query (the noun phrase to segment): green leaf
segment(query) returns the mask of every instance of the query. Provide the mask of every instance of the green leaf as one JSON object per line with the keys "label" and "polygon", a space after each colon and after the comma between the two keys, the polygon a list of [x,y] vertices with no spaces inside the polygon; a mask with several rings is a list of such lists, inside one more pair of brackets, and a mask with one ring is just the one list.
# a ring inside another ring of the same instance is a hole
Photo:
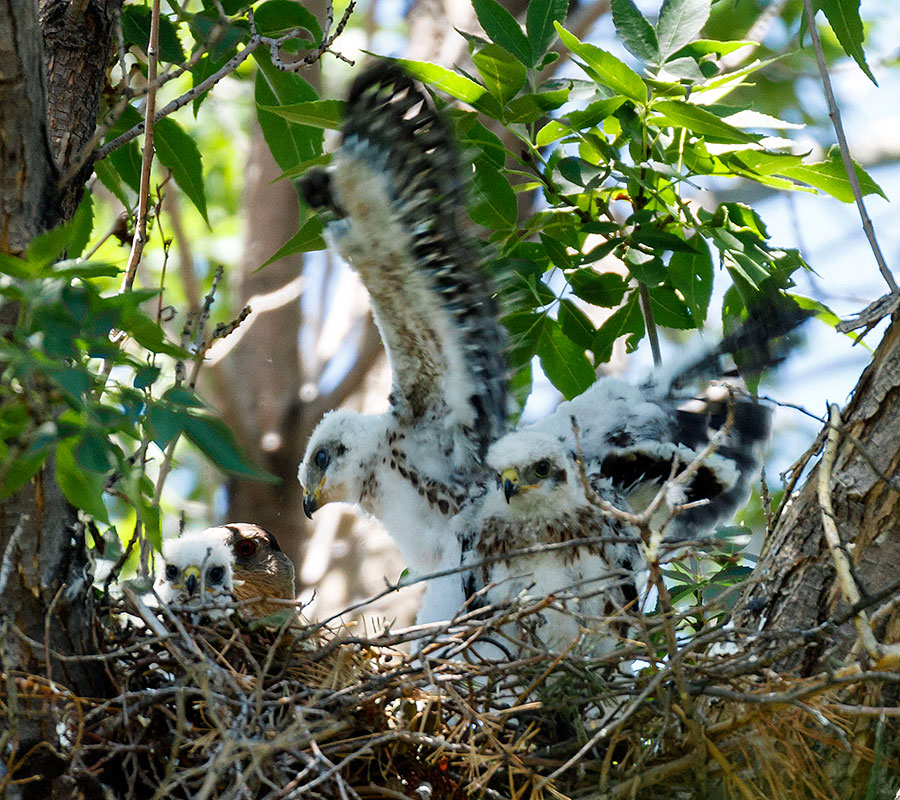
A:
{"label": "green leaf", "polygon": [[325,249],[327,245],[322,235],[323,229],[322,222],[316,217],[312,217],[303,224],[295,235],[262,264],[262,268],[289,255]]}
{"label": "green leaf", "polygon": [[671,287],[664,285],[649,288],[650,303],[653,313],[654,321],[659,325],[664,327],[682,330],[695,329],[697,326],[683,300],[679,298]]}
{"label": "green leaf", "polygon": [[660,62],[665,62],[668,58],[693,40],[700,32],[709,16],[711,5],[710,0],[664,0],[656,28]]}
{"label": "green leaf", "polygon": [[277,478],[259,469],[244,455],[227,425],[217,418],[205,415],[185,414],[183,421],[183,433],[211,462],[226,472],[268,482],[277,482]]}
{"label": "green leaf", "polygon": [[521,123],[526,124],[536,121],[551,111],[560,107],[568,100],[569,92],[568,88],[523,95],[513,100],[508,105],[507,121],[511,123]]}
{"label": "green leaf", "polygon": [[863,24],[859,12],[860,0],[814,0],[814,7],[823,11],[846,54],[853,58],[867,77],[877,86],[877,82],[866,61],[863,48],[864,34]]}
{"label": "green leaf", "polygon": [[120,324],[122,329],[132,336],[137,343],[154,353],[169,355],[175,358],[183,358],[188,355],[183,349],[169,342],[160,326],[144,314],[140,308],[126,308],[123,312]]}
{"label": "green leaf", "polygon": [[515,96],[526,83],[527,71],[524,65],[512,56],[503,48],[498,45],[489,44],[473,55],[472,59],[489,91],[504,105]]}
{"label": "green leaf", "polygon": [[595,101],[582,110],[573,111],[566,115],[566,119],[573,128],[592,128],[615,113],[625,100],[625,97],[617,96],[611,98]]}
{"label": "green leaf", "polygon": [[26,257],[33,270],[39,272],[46,270],[56,261],[70,244],[74,233],[73,225],[69,223],[52,229],[32,239],[27,248]]}
{"label": "green leaf", "polygon": [[322,36],[322,31],[317,19],[308,9],[293,0],[268,0],[255,8],[254,19],[257,31],[262,35],[275,36],[294,30],[306,29],[313,36],[314,44],[318,46]]}
{"label": "green leaf", "polygon": [[572,128],[556,120],[552,120],[545,125],[538,132],[535,138],[535,142],[538,147],[543,147],[568,135],[574,134]]}
{"label": "green leaf", "polygon": [[202,158],[199,148],[193,138],[188,134],[171,118],[163,118],[154,125],[154,143],[157,154],[161,163],[172,170],[173,177],[178,185],[186,194],[208,225],[207,206],[202,166]]}
{"label": "green leaf", "polygon": [[109,524],[108,513],[103,500],[104,477],[100,474],[82,469],[75,457],[75,447],[78,440],[73,437],[59,443],[56,450],[56,482],[68,501],[77,508],[86,512],[96,519]]}
{"label": "green leaf", "polygon": [[[136,45],[146,53],[149,43],[152,11],[149,6],[133,5],[127,5],[122,11],[122,32],[127,44]],[[177,30],[168,17],[161,15],[159,21],[159,56],[162,61],[181,64],[186,58],[177,34]]]}
{"label": "green leaf", "polygon": [[596,333],[594,325],[584,312],[571,299],[565,298],[560,300],[558,311],[558,320],[563,333],[570,339],[584,349],[591,349]]}
{"label": "green leaf", "polygon": [[[119,147],[108,155],[106,160],[110,162],[116,173],[135,194],[139,194],[140,188],[141,156],[137,141],[131,141]],[[126,197],[126,208],[131,208],[134,202],[128,203]]]}
{"label": "green leaf", "polygon": [[572,269],[572,258],[567,251],[565,245],[559,240],[544,233],[540,233],[540,240],[546,252],[554,266],[564,269]]}
{"label": "green leaf", "polygon": [[131,201],[126,193],[121,179],[110,158],[109,157],[96,162],[93,167],[95,173],[103,185],[117,198],[124,208],[128,209],[131,205]]}
{"label": "green leaf", "polygon": [[668,276],[673,286],[681,293],[698,325],[705,321],[711,297],[713,284],[713,264],[709,249],[704,242],[698,242],[699,251],[677,251],[672,254],[668,267]]}
{"label": "green leaf", "polygon": [[436,64],[404,59],[398,59],[397,63],[404,67],[410,74],[422,81],[466,103],[496,119],[501,115],[501,110],[487,89],[474,81]]}
{"label": "green leaf", "polygon": [[526,13],[526,31],[528,40],[531,46],[533,62],[536,63],[548,49],[556,35],[554,23],[564,21],[568,8],[569,0],[530,0]]}
{"label": "green leaf", "polygon": [[656,33],[653,28],[631,0],[612,0],[611,7],[613,21],[619,38],[628,50],[645,63],[654,64],[660,59],[659,47]]}
{"label": "green leaf", "polygon": [[96,431],[88,431],[82,437],[75,449],[74,454],[76,462],[84,469],[101,474],[108,472],[111,466],[109,449],[111,446],[106,437]]}
{"label": "green leaf", "polygon": [[[238,44],[248,41],[250,36],[249,22],[245,19],[232,19],[228,25],[221,20],[218,9],[209,7],[205,10],[194,14],[188,22],[194,41],[205,43],[209,48],[206,58],[200,61],[208,60],[207,65],[201,68],[199,72],[203,77],[195,76],[193,82],[194,86],[219,69],[231,58],[235,55]],[[230,0],[225,0],[226,6]]]}
{"label": "green leaf", "polygon": [[479,122],[475,121],[467,131],[459,136],[460,145],[465,149],[474,148],[481,152],[482,156],[475,156],[473,160],[485,159],[499,169],[505,165],[506,157],[506,150],[500,139],[492,132]]}
{"label": "green leaf", "polygon": [[629,269],[631,277],[650,286],[654,286],[663,282],[666,276],[665,269],[659,257],[654,254],[644,252],[636,248],[628,247],[625,251],[623,261]]}
{"label": "green leaf", "polygon": [[[779,170],[780,174],[806,183],[831,195],[842,202],[849,203],[854,202],[853,192],[842,160],[836,148],[829,153],[829,159],[819,162],[805,163],[800,165]],[[854,162],[854,169],[863,195],[876,194],[888,199],[882,189],[868,174],[863,168]]]}
{"label": "green leaf", "polygon": [[723,121],[720,117],[704,108],[683,101],[673,100],[661,100],[653,104],[653,110],[662,113],[667,121],[677,127],[682,127],[694,133],[720,142],[733,143],[749,143],[758,141],[762,136],[747,133]]}
{"label": "green leaf", "polygon": [[503,317],[501,321],[509,333],[510,345],[507,354],[507,361],[512,369],[519,369],[529,364],[536,353],[538,341],[544,325],[548,323],[548,317],[546,313],[537,313],[530,311],[516,311]]}
{"label": "green leaf", "polygon": [[88,243],[93,229],[93,207],[92,194],[86,189],[71,222],[72,229],[67,250],[68,258],[73,259],[77,258],[82,254]]}
{"label": "green leaf", "polygon": [[321,129],[291,122],[264,109],[274,106],[285,106],[318,99],[316,92],[310,84],[297,74],[278,70],[272,63],[266,48],[257,48],[252,55],[259,67],[255,84],[255,96],[258,120],[269,148],[280,168],[287,171],[322,154],[324,135]]}
{"label": "green leaf", "polygon": [[597,81],[611,89],[616,93],[642,104],[647,102],[647,89],[641,77],[621,61],[602,49],[590,44],[581,42],[573,35],[555,22],[556,29],[566,47],[583,59]]}
{"label": "green leaf", "polygon": [[[283,106],[259,106],[260,111],[276,114],[291,122],[326,129],[339,130],[345,116],[346,102],[338,100],[317,100]],[[293,5],[294,0],[286,0]]]}
{"label": "green leaf", "polygon": [[592,384],[596,377],[593,367],[584,350],[567,337],[555,321],[548,319],[541,331],[537,346],[537,352],[543,371],[554,386],[569,400],[580,394]]}
{"label": "green leaf", "polygon": [[627,289],[627,284],[621,275],[612,272],[600,274],[588,268],[583,268],[567,275],[569,283],[574,294],[587,302],[600,307],[615,307],[621,302]]}
{"label": "green leaf", "polygon": [[37,452],[18,456],[7,469],[5,462],[9,455],[9,448],[4,442],[0,440],[0,463],[5,469],[4,479],[0,485],[0,501],[8,498],[24,485],[40,470],[50,453],[49,446]]}
{"label": "green leaf", "polygon": [[472,0],[472,4],[479,22],[486,33],[494,42],[502,47],[526,66],[533,66],[536,62],[531,45],[516,20],[508,10],[494,0]]}
{"label": "green leaf", "polygon": [[159,367],[147,365],[142,367],[137,371],[133,380],[133,387],[137,389],[143,389],[153,384],[158,377],[161,371]]}
{"label": "green leaf", "polygon": [[147,417],[148,425],[153,441],[160,449],[164,449],[174,438],[180,435],[183,429],[184,414],[173,410],[165,405],[155,404],[149,408]]}
{"label": "green leaf", "polygon": [[508,384],[508,390],[516,405],[520,409],[524,408],[526,402],[531,393],[533,386],[533,373],[530,359],[526,364],[515,371],[510,378]]}
{"label": "green leaf", "polygon": [[476,223],[490,229],[500,229],[516,225],[518,209],[515,194],[511,186],[499,171],[482,162],[475,165],[472,196],[476,203],[469,208],[469,216]]}
{"label": "green leaf", "polygon": [[630,293],[623,306],[616,310],[600,327],[595,338],[592,349],[597,363],[604,363],[610,360],[615,341],[622,336],[627,336],[626,349],[629,353],[634,351],[645,332],[644,322],[639,303],[639,295],[637,289],[633,289]]}

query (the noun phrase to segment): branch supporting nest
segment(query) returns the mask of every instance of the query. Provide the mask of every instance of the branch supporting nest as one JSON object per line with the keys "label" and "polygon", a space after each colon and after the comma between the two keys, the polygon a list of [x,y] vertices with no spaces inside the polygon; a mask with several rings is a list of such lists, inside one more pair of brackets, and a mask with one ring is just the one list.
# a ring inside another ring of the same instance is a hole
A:
{"label": "branch supporting nest", "polygon": [[[834,565],[837,579],[844,599],[850,606],[859,606],[862,596],[854,578],[849,558],[838,531],[831,498],[831,481],[842,424],[840,409],[832,403],[829,407],[829,428],[818,476],[817,493],[825,537]],[[883,645],[877,641],[865,610],[859,610],[853,617],[860,643],[874,663],[882,668],[890,668],[900,664],[900,647]]]}

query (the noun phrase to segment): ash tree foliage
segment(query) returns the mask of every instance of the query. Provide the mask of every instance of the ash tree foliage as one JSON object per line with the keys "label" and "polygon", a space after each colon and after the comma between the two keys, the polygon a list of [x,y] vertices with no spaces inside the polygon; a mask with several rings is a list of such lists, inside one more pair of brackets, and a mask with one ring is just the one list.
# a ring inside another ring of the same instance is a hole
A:
{"label": "ash tree foliage", "polygon": [[[638,62],[634,68],[608,52],[569,33],[563,25],[566,2],[530,2],[524,29],[496,0],[474,0],[475,12],[489,38],[467,35],[474,71],[453,70],[427,62],[399,61],[441,97],[448,95],[475,110],[450,111],[457,137],[473,165],[469,218],[490,234],[484,245],[488,264],[501,280],[517,395],[523,401],[531,389],[531,364],[535,354],[548,378],[569,399],[593,383],[597,366],[609,360],[616,340],[624,338],[629,353],[648,335],[655,350],[656,327],[684,330],[701,328],[706,322],[717,265],[730,283],[721,313],[727,330],[754,304],[769,303],[793,286],[792,273],[808,268],[799,252],[773,244],[761,216],[745,204],[728,202],[709,212],[685,199],[699,177],[744,178],[781,191],[823,191],[845,202],[853,202],[851,184],[836,148],[822,161],[790,153],[790,142],[772,134],[792,125],[729,100],[733,92],[778,58],[757,59],[734,69],[723,69],[722,59],[748,43],[699,38],[710,12],[710,0],[665,1],[654,25],[628,0],[613,0],[612,13],[618,37]],[[326,99],[267,109],[289,123],[338,127],[342,104]],[[822,4],[846,48],[869,74],[861,50],[862,29],[852,3]],[[277,255],[322,247],[319,222],[310,218]],[[578,76],[541,81],[541,71],[558,59],[557,37],[578,67]],[[537,210],[521,220],[517,194],[538,193]],[[855,166],[862,193],[884,193],[860,166]],[[311,163],[327,163],[327,156],[295,164],[282,164],[288,176],[300,175]],[[798,302],[832,323],[835,318],[818,302],[797,296]],[[585,313],[585,305],[612,310],[598,328]],[[612,270],[600,261],[613,254],[624,268]],[[564,289],[551,288],[551,279],[562,273]],[[513,147],[505,146],[497,131],[507,132]],[[266,132],[270,142],[279,136],[274,127]]]}
{"label": "ash tree foliage", "polygon": [[[728,282],[722,311],[726,328],[755,304],[769,303],[791,288],[793,273],[807,267],[799,253],[771,242],[764,222],[751,207],[731,201],[707,211],[684,197],[699,178],[742,178],[784,191],[824,191],[845,202],[853,201],[850,181],[837,152],[820,161],[794,154],[773,134],[786,124],[730,99],[778,56],[724,68],[722,59],[747,43],[702,38],[711,0],[665,0],[655,21],[644,16],[630,0],[613,0],[612,13],[617,35],[633,57],[629,63],[565,30],[566,0],[535,0],[528,5],[524,27],[496,0],[472,0],[485,37],[468,35],[470,69],[404,60],[403,65],[433,90],[440,104],[459,100],[446,112],[473,173],[467,214],[481,231],[486,262],[500,280],[516,395],[523,402],[531,387],[533,358],[567,399],[587,388],[619,339],[632,352],[646,336],[655,350],[658,329],[696,330],[706,323],[715,275]],[[241,322],[209,324],[213,290],[201,310],[174,333],[158,290],[120,287],[121,266],[83,257],[100,234],[93,229],[95,196],[102,186],[128,210],[128,239],[139,225],[146,159],[141,149],[147,87],[124,79],[108,91],[91,160],[95,174],[72,222],[33,241],[24,254],[0,256],[0,293],[18,308],[0,340],[0,501],[14,494],[53,454],[59,484],[69,501],[103,524],[122,503],[136,512],[141,536],[159,547],[159,498],[177,440],[185,438],[223,471],[267,479],[243,454],[226,426],[196,392],[197,370],[211,344]],[[290,0],[204,2],[198,10],[172,3],[159,17],[155,32],[150,5],[127,4],[121,13],[124,46],[146,56],[155,35],[159,86],[187,70],[194,88],[158,110],[153,130],[155,156],[204,220],[209,221],[202,149],[171,113],[188,105],[196,117],[217,83],[252,58],[256,115],[273,155],[288,181],[327,161],[323,131],[340,127],[343,101],[321,97],[297,68],[328,54],[352,11],[325,26],[306,8]],[[850,0],[819,2],[844,50],[867,72],[858,7]],[[296,234],[270,258],[324,248],[320,220],[306,213]],[[563,54],[575,64],[571,77],[541,77]],[[882,191],[859,166],[855,170],[863,195]],[[797,298],[828,322],[834,317],[813,299]],[[146,473],[150,456],[164,463],[155,482]],[[599,327],[591,320],[590,305],[610,311]],[[148,77],[147,57],[131,68]],[[538,197],[532,207],[519,201],[529,194]]]}

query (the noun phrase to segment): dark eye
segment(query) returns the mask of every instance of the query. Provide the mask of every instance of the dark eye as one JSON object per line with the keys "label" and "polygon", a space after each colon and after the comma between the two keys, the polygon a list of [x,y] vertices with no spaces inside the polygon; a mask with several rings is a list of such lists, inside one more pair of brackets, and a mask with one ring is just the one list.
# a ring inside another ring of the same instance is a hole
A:
{"label": "dark eye", "polygon": [[235,553],[239,556],[246,558],[253,556],[257,550],[257,544],[255,541],[248,539],[239,540],[235,545]]}
{"label": "dark eye", "polygon": [[179,571],[176,565],[170,564],[166,565],[165,572],[165,577],[170,580],[176,579]]}
{"label": "dark eye", "polygon": [[329,456],[326,450],[324,448],[318,450],[315,454],[314,458],[316,466],[321,470],[324,470],[327,466],[329,462]]}
{"label": "dark eye", "polygon": [[538,477],[545,477],[549,475],[550,469],[550,462],[544,459],[536,463],[534,468],[536,473]]}
{"label": "dark eye", "polygon": [[213,566],[207,572],[207,578],[211,584],[217,584],[223,581],[225,574],[225,569],[221,566]]}

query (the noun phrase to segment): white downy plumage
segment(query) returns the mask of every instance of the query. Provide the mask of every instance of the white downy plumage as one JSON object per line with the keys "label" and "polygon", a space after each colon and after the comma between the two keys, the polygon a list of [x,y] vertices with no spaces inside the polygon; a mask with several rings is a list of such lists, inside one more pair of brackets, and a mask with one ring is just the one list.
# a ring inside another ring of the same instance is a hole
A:
{"label": "white downy plumage", "polygon": [[482,462],[489,443],[505,431],[507,407],[504,341],[490,287],[472,245],[461,229],[459,219],[464,207],[463,183],[453,142],[426,95],[396,66],[380,65],[364,72],[351,88],[341,144],[330,172],[314,172],[303,184],[308,202],[332,218],[327,229],[337,248],[360,275],[370,295],[373,314],[387,351],[393,380],[389,411],[377,416],[337,410],[324,417],[311,436],[298,477],[305,488],[304,509],[309,516],[321,505],[334,501],[354,503],[383,522],[414,573],[426,573],[459,556],[458,546],[447,532],[447,522],[473,493],[480,493],[486,472]]}
{"label": "white downy plumage", "polygon": [[178,613],[187,613],[193,622],[222,620],[230,616],[233,610],[229,607],[234,602],[233,554],[226,541],[226,533],[215,534],[224,529],[214,528],[163,542],[163,560],[155,585],[156,592],[160,599]]}

